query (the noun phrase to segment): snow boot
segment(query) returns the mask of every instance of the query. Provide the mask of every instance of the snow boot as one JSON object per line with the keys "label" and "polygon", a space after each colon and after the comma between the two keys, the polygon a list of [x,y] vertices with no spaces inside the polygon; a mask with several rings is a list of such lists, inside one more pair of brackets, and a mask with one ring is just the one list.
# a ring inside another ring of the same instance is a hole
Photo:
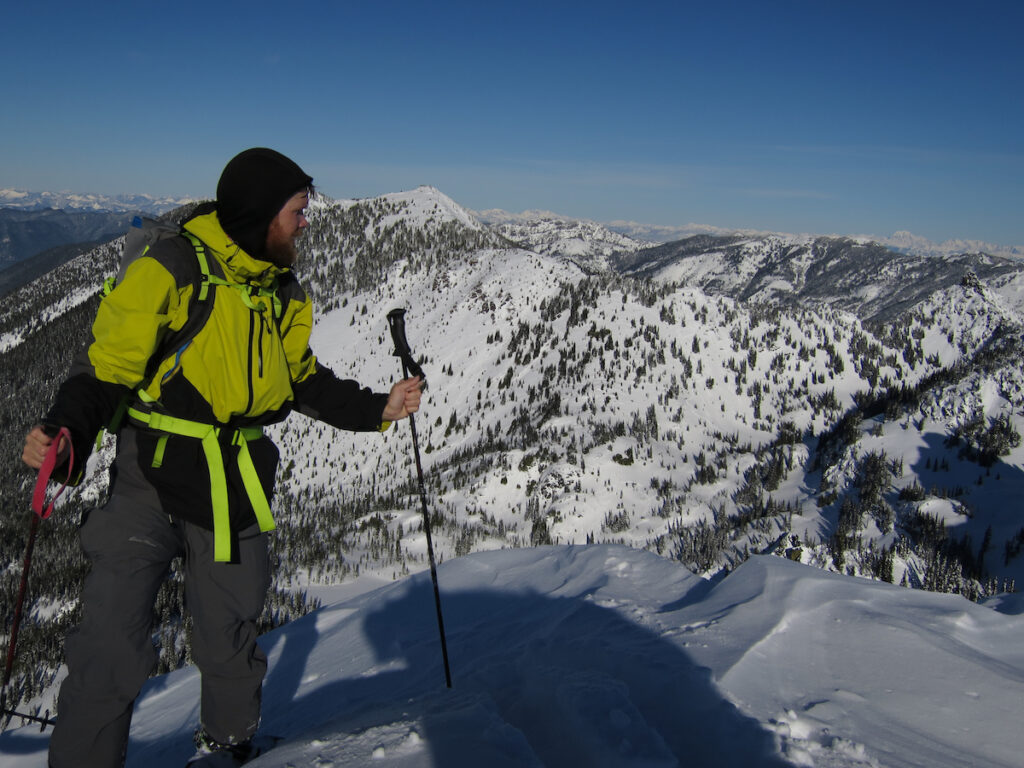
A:
{"label": "snow boot", "polygon": [[261,750],[255,746],[251,738],[239,743],[226,744],[215,741],[201,728],[196,733],[194,737],[196,752],[186,763],[186,768],[237,768],[257,756]]}

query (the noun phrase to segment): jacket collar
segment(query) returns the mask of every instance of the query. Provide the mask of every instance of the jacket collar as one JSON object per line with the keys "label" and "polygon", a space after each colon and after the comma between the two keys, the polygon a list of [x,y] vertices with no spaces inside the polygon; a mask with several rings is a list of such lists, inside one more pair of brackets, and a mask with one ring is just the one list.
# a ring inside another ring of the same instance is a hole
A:
{"label": "jacket collar", "polygon": [[275,279],[288,270],[264,260],[256,259],[231,240],[220,225],[216,210],[193,218],[184,224],[184,228],[200,239],[221,263],[227,278],[237,282],[254,283],[264,287],[269,286]]}

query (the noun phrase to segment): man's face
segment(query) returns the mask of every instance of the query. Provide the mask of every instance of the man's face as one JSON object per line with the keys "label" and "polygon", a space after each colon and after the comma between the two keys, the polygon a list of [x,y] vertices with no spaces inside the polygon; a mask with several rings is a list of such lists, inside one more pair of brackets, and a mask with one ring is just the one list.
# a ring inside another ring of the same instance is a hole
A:
{"label": "man's face", "polygon": [[303,229],[310,225],[304,214],[309,203],[309,191],[302,191],[290,198],[268,227],[266,246],[267,260],[281,267],[291,267],[296,261],[298,257],[294,242]]}

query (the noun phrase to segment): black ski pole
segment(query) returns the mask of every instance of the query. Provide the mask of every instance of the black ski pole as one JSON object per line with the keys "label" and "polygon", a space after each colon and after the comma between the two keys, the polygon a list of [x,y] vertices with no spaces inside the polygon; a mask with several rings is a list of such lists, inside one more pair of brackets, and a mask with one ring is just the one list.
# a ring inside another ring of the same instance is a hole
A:
{"label": "black ski pole", "polygon": [[[446,684],[449,689],[452,685],[440,597],[431,533],[429,514],[427,504],[423,470],[419,451],[417,431],[413,414],[408,416],[412,438],[427,549],[435,600]],[[425,389],[426,378],[420,366],[414,361],[406,337],[404,320],[405,310],[398,308],[389,312],[387,316],[395,349],[394,355],[401,358],[403,377],[408,379],[410,375],[420,377]]]}

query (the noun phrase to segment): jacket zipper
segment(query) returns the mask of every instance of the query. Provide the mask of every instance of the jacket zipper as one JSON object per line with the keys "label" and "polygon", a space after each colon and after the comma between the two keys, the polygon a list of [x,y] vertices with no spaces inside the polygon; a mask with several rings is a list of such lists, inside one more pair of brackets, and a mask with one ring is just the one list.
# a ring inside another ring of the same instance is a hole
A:
{"label": "jacket zipper", "polygon": [[266,324],[266,320],[264,317],[262,312],[259,313],[260,323],[258,346],[258,372],[259,378],[263,379],[264,369],[263,351],[264,335]]}
{"label": "jacket zipper", "polygon": [[[253,365],[253,347],[255,339],[255,313],[250,310],[249,336],[247,370],[248,400],[244,413],[248,414],[253,406],[254,398]],[[260,355],[262,366],[262,351]]]}

